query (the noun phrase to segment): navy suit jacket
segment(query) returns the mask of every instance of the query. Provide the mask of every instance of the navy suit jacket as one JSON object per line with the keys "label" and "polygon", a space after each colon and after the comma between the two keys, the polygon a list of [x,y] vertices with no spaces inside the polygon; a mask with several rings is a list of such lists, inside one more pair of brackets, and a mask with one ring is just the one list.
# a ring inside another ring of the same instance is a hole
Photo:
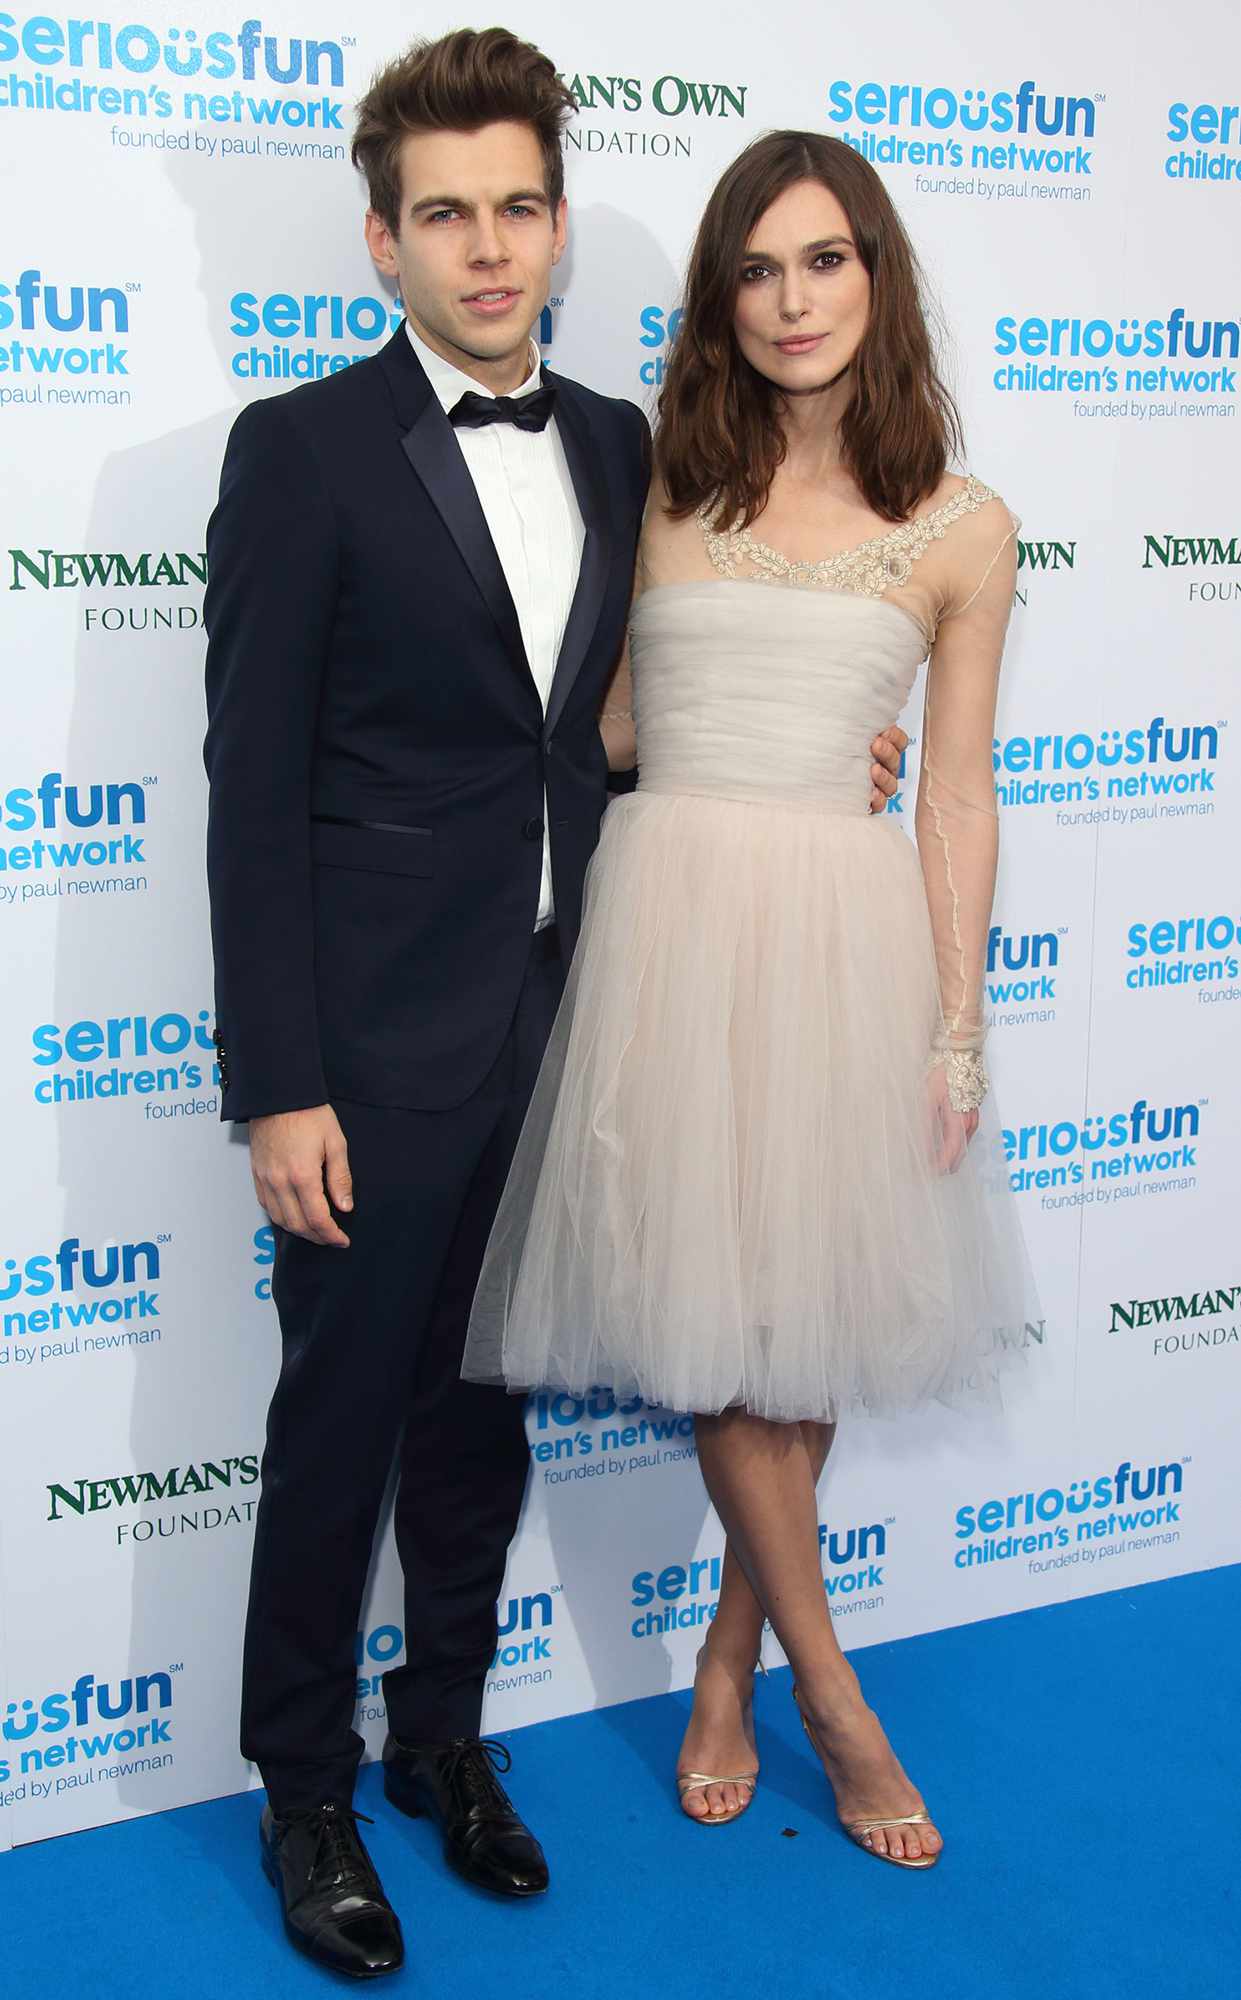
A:
{"label": "navy suit jacket", "polygon": [[244,409],[232,429],[207,539],[208,864],[224,1118],[241,1119],[342,1099],[434,1111],[464,1102],[492,1067],[515,1011],[539,903],[546,796],[556,911],[566,963],[579,929],[583,881],[606,800],[607,771],[597,712],[623,643],[649,464],[649,430],[639,409],[555,376],[557,423],[585,528],[581,567],[545,713],[525,656],[516,610],[456,437],[402,328],[376,358]]}

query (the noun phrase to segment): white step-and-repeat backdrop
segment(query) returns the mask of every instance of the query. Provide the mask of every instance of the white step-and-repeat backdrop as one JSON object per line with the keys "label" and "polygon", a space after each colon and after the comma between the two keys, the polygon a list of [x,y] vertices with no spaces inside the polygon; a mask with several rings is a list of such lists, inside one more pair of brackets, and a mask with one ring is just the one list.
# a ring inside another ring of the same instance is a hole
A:
{"label": "white step-and-repeat backdrop", "polygon": [[[680,271],[703,197],[728,159],[763,128],[800,125],[839,135],[878,165],[909,224],[940,305],[974,468],[1022,515],[1021,572],[994,756],[1004,852],[987,984],[999,1105],[1044,1304],[1025,1334],[1029,1367],[1006,1416],[848,1426],[822,1489],[824,1576],[845,1643],[855,1646],[1239,1558],[1235,1466],[1241,1277],[1237,1248],[1241,986],[1238,424],[1240,357],[1241,20],[1227,0],[1193,0],[1169,23],[1148,1],[1006,13],[988,0],[760,15],[738,1],[601,10],[523,0],[508,21],[552,52],[581,106],[568,147],[573,242],[541,331],[550,363],[606,391],[651,404],[674,336]],[[251,1778],[235,1747],[239,1644],[265,1406],[277,1363],[269,1230],[254,1204],[243,1144],[219,1124],[203,861],[202,546],[226,433],[240,404],[377,352],[393,313],[362,246],[363,191],[347,160],[352,107],[380,60],[452,15],[269,0],[257,19],[193,1],[82,20],[5,1],[0,37],[4,193],[0,274],[0,548],[5,690],[0,795],[0,1080],[5,1174],[0,1249],[0,1845],[241,1789]],[[486,1722],[499,1729],[685,1684],[718,1592],[720,1535],[704,1504],[689,1418],[598,1399],[534,1398],[530,1499],[505,1588]],[[398,1571],[382,1549],[357,1641],[359,1720],[374,1748],[384,1729],[381,1673],[403,1650]],[[895,810],[909,816],[917,746]]]}

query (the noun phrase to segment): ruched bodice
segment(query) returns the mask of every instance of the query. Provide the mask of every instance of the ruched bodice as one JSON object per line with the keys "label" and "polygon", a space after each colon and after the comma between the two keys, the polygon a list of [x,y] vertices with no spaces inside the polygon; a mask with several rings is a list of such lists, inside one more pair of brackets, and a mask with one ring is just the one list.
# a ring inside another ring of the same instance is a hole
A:
{"label": "ruched bodice", "polygon": [[871,740],[901,713],[927,649],[913,617],[891,603],[833,591],[772,590],[746,579],[660,585],[641,596],[632,615],[631,650],[640,792],[791,804],[858,816],[869,811]]}

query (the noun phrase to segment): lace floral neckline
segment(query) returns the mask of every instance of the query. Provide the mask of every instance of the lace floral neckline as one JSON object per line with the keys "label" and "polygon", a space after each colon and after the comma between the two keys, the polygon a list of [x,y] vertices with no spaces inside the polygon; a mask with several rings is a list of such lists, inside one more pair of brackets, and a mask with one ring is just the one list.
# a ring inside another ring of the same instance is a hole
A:
{"label": "lace floral neckline", "polygon": [[996,497],[993,491],[970,474],[962,487],[945,502],[928,513],[894,525],[889,531],[816,561],[794,561],[766,543],[756,539],[748,528],[714,528],[710,503],[697,511],[709,560],[720,575],[735,579],[743,563],[751,581],[803,587],[826,587],[875,598],[907,581],[915,563],[934,540],[941,540],[952,523]]}

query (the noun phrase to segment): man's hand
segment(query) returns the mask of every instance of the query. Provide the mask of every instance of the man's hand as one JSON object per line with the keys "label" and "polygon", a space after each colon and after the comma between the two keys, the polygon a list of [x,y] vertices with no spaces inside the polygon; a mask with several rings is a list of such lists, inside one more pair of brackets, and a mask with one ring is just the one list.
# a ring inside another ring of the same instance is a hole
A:
{"label": "man's hand", "polygon": [[871,768],[872,789],[870,811],[875,813],[885,811],[887,799],[895,795],[898,785],[901,758],[908,746],[909,736],[895,723],[879,734],[870,745],[873,761]]}
{"label": "man's hand", "polygon": [[352,1210],[353,1202],[346,1141],[333,1109],[329,1104],[250,1120],[250,1154],[252,1174],[259,1203],[273,1223],[291,1233],[326,1246],[348,1248],[350,1241],[331,1216],[327,1196],[339,1212]]}

